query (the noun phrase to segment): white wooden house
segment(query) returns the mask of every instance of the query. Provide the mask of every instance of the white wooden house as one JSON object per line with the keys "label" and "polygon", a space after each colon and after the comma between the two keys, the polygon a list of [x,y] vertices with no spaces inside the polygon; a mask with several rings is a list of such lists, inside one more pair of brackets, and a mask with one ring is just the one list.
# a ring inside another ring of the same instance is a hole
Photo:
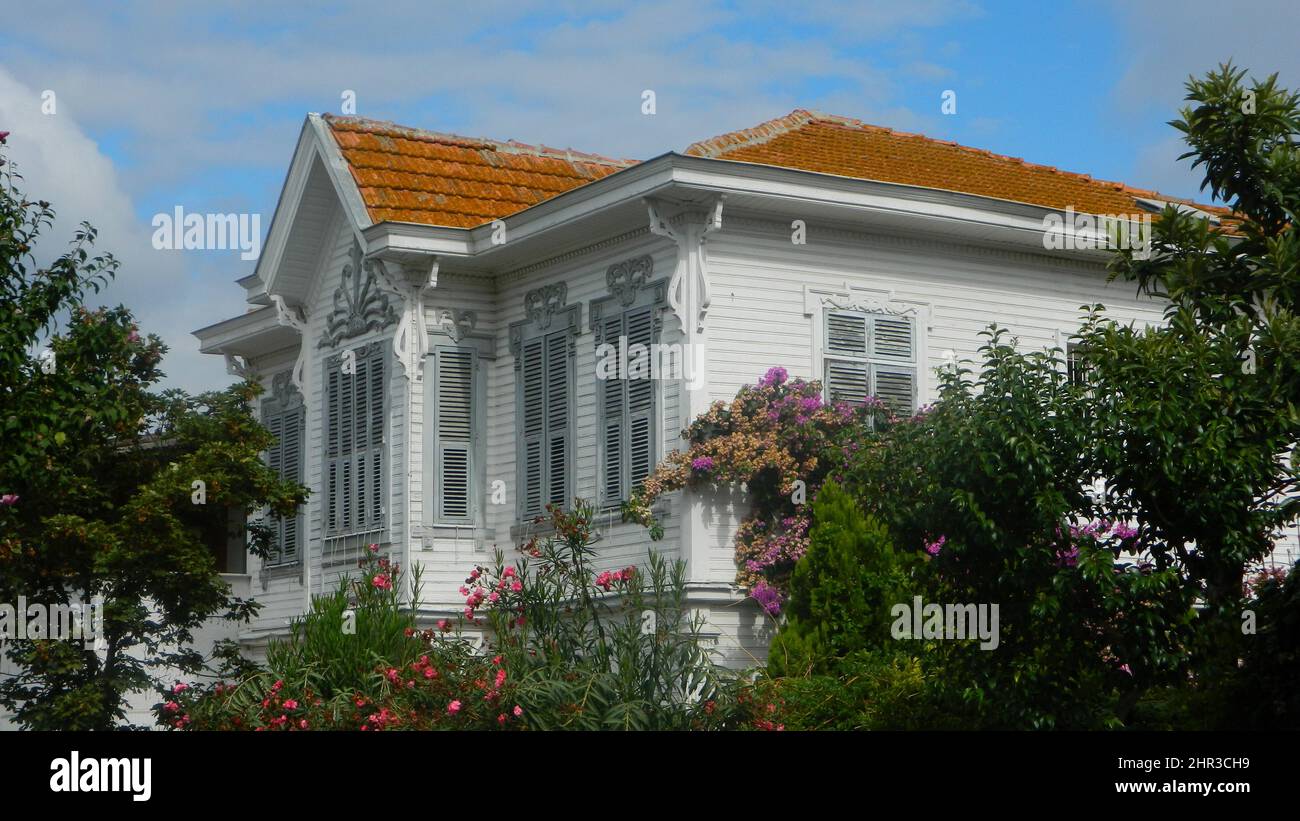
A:
{"label": "white wooden house", "polygon": [[[1026,349],[1063,345],[1085,303],[1105,303],[1116,319],[1157,323],[1162,306],[1136,298],[1130,284],[1106,285],[1103,250],[1045,251],[1043,224],[1048,213],[1144,214],[1169,197],[840,117],[796,110],[789,116],[637,163],[510,142],[462,138],[351,117],[307,116],[256,272],[238,283],[248,292],[249,312],[196,331],[203,351],[226,356],[231,371],[266,383],[260,412],[281,443],[268,455],[275,467],[309,486],[312,496],[296,520],[282,524],[276,561],[250,560],[243,576],[264,611],[240,636],[253,654],[352,567],[368,543],[377,542],[396,561],[425,570],[423,621],[456,615],[463,605],[457,590],[472,567],[524,541],[541,506],[580,497],[600,505],[601,561],[611,568],[644,561],[650,543],[643,527],[619,522],[618,503],[661,456],[679,445],[686,421],[778,364],[799,377],[824,379],[839,398],[877,394],[905,408],[933,401],[936,365],[975,355],[981,329],[994,322],[1012,329]],[[671,493],[661,504],[666,536],[654,546],[686,561],[691,595],[729,664],[761,661],[773,623],[735,584],[732,535],[744,508],[737,491],[702,493]],[[622,335],[633,341],[697,345],[705,368],[693,378],[621,382],[596,378],[596,345]],[[1222,212],[1198,205],[1213,220]]]}

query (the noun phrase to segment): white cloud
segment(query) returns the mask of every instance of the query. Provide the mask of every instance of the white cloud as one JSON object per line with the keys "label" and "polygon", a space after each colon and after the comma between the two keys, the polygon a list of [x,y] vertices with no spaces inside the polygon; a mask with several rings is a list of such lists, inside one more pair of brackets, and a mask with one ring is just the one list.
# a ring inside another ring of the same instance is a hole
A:
{"label": "white cloud", "polygon": [[41,113],[40,90],[20,83],[0,68],[0,125],[11,134],[7,141],[7,156],[23,177],[23,190],[29,198],[49,201],[56,210],[56,225],[41,238],[37,251],[38,263],[46,263],[64,251],[81,221],[89,222],[99,231],[95,250],[112,252],[122,263],[115,281],[101,295],[88,294],[88,305],[124,303],[133,309],[143,333],[157,333],[172,347],[162,366],[169,375],[166,385],[195,390],[228,383],[221,358],[201,355],[190,331],[221,318],[215,311],[226,311],[233,315],[241,310],[238,289],[227,280],[209,276],[196,280],[185,271],[188,260],[179,253],[153,250],[150,225],[136,217],[132,200],[124,190],[117,169],[72,117],[58,108],[53,116]]}

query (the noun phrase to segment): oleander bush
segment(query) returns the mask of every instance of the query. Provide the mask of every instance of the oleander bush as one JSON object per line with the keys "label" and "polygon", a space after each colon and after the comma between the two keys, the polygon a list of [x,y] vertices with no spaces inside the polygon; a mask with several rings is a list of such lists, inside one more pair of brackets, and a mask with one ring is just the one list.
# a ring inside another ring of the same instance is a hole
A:
{"label": "oleander bush", "polygon": [[294,623],[291,638],[271,644],[264,667],[241,661],[216,685],[176,683],[154,708],[159,724],[172,729],[312,730],[545,729],[676,729],[767,728],[762,712],[743,680],[717,667],[686,604],[683,566],[651,552],[645,567],[596,570],[591,507],[579,501],[569,513],[552,507],[536,524],[549,527],[549,535],[524,544],[519,560],[508,564],[499,552],[492,567],[473,567],[461,588],[465,608],[456,620],[440,619],[435,628],[417,629],[419,575],[414,575],[411,598],[404,601],[402,569],[377,555],[377,544],[333,594],[315,597],[310,614]]}

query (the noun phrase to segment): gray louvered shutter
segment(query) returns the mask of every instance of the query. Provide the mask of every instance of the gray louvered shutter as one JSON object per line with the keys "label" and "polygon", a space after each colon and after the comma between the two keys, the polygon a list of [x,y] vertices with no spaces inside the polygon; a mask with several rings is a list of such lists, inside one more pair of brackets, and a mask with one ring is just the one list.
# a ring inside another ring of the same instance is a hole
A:
{"label": "gray louvered shutter", "polygon": [[827,350],[834,353],[863,357],[867,356],[867,346],[868,326],[867,317],[857,314],[841,312],[830,312],[827,316]]}
{"label": "gray louvered shutter", "polygon": [[[625,496],[629,496],[649,474],[653,467],[654,444],[653,439],[653,421],[655,382],[652,377],[655,363],[651,363],[649,371],[627,382],[627,437],[628,485],[625,490]],[[626,331],[629,350],[635,345],[644,345],[648,353],[654,341],[654,310],[652,306],[625,312]]]}
{"label": "gray louvered shutter", "polygon": [[[305,409],[300,408],[279,415],[281,422],[281,478],[301,485],[303,478],[303,431],[305,419]],[[281,519],[278,560],[282,562],[291,562],[297,560],[299,546],[301,513]]]}
{"label": "gray louvered shutter", "polygon": [[894,360],[900,363],[914,363],[916,358],[915,330],[912,318],[889,315],[876,315],[872,317],[871,342],[871,357],[876,361],[872,366],[872,394],[885,403],[895,414],[909,415],[915,410],[916,392],[916,366],[893,365]]}
{"label": "gray louvered shutter", "polygon": [[915,370],[911,368],[902,368],[889,365],[878,364],[873,366],[874,384],[872,393],[897,415],[911,415],[915,407]]}
{"label": "gray louvered shutter", "polygon": [[349,384],[352,453],[349,461],[352,494],[347,498],[352,529],[360,532],[366,525],[370,499],[369,464],[371,454],[366,446],[369,440],[369,378],[371,371],[371,362],[367,359],[357,357],[354,375],[344,375],[345,384]]}
{"label": "gray louvered shutter", "polygon": [[843,312],[828,312],[826,316],[826,348],[824,381],[828,399],[832,402],[843,401],[853,403],[863,403],[871,394],[870,369],[866,359],[868,348],[868,320],[865,315]]}
{"label": "gray louvered shutter", "polygon": [[570,444],[569,431],[571,369],[568,351],[568,330],[549,335],[546,339],[545,369],[546,389],[546,485],[545,500],[551,504],[562,507],[568,504],[569,486],[568,465]]}
{"label": "gray louvered shutter", "polygon": [[385,505],[383,481],[384,476],[385,412],[385,393],[386,389],[384,347],[379,346],[370,362],[369,383],[369,485],[369,507],[365,525],[370,528],[380,527],[384,520]]}
{"label": "gray louvered shutter", "polygon": [[341,363],[333,362],[326,366],[325,389],[326,419],[325,450],[325,522],[327,535],[337,535],[376,529],[382,526],[384,517],[385,379],[384,347],[378,344],[370,354],[356,356],[353,374],[342,373]]}
{"label": "gray louvered shutter", "polygon": [[[622,500],[623,479],[626,460],[624,454],[626,395],[626,384],[622,379],[614,377],[605,378],[600,387],[604,469],[603,482],[603,495],[605,504],[612,504]],[[623,314],[618,313],[603,320],[603,342],[617,349],[620,337],[625,335]]]}
{"label": "gray louvered shutter", "polygon": [[887,315],[872,316],[871,353],[872,358],[889,359],[910,362],[915,360],[914,330],[912,318]]}
{"label": "gray louvered shutter", "polygon": [[437,405],[437,475],[435,479],[437,490],[437,517],[441,520],[470,520],[473,512],[471,508],[472,464],[473,383],[474,357],[471,348],[439,348],[436,352],[435,370]]}
{"label": "gray louvered shutter", "polygon": [[[286,416],[283,412],[263,412],[263,425],[274,438],[274,442],[267,451],[267,466],[277,477],[284,478],[284,431]],[[268,555],[268,563],[273,564],[281,562],[284,551],[284,520],[276,517],[272,526],[274,542],[272,549]]]}
{"label": "gray louvered shutter", "polygon": [[520,444],[520,473],[522,514],[529,516],[539,514],[542,508],[543,454],[546,430],[545,418],[546,404],[545,397],[544,358],[545,338],[536,338],[522,342],[520,373],[520,406],[518,411],[522,419],[522,440]]}
{"label": "gray louvered shutter", "polygon": [[328,368],[326,378],[326,457],[325,500],[326,533],[334,533],[342,528],[341,496],[343,484],[342,435],[342,374],[336,368]]}

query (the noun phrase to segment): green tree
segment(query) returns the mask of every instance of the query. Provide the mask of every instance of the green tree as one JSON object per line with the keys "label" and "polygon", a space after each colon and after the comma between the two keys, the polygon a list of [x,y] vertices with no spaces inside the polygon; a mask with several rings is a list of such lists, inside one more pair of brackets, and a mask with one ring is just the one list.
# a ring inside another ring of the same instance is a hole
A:
{"label": "green tree", "polygon": [[[122,721],[126,694],[152,688],[152,670],[163,666],[194,673],[205,664],[201,652],[189,645],[193,629],[212,616],[248,619],[256,606],[233,597],[219,577],[208,541],[224,536],[228,511],[264,508],[288,516],[305,497],[305,489],[279,480],[258,457],[273,441],[251,415],[250,402],[260,389],[251,382],[192,398],[178,391],[154,392],[165,347],[156,336],[141,337],[127,308],[87,310],[82,301],[114,277],[119,263],[109,254],[92,255],[96,231],[84,223],[69,249],[47,266],[38,266],[34,254],[40,234],[52,225],[54,212],[48,203],[27,201],[10,166],[0,168],[0,420],[5,444],[0,453],[0,602],[16,605],[20,596],[47,606],[104,598],[102,644],[42,639],[9,641],[4,652],[17,673],[0,678],[0,701],[24,727],[39,729],[107,729]],[[249,549],[264,556],[270,545],[268,530],[254,527]],[[194,504],[194,481],[204,482],[204,504]],[[53,352],[53,360],[32,356],[42,344]]]}
{"label": "green tree", "polygon": [[1276,86],[1276,75],[1246,84],[1246,72],[1228,65],[1187,83],[1187,104],[1172,125],[1184,133],[1194,167],[1204,169],[1203,187],[1233,209],[1216,224],[1184,209],[1167,208],[1154,227],[1149,259],[1126,250],[1113,260],[1111,276],[1135,282],[1140,292],[1168,301],[1165,326],[1144,331],[1107,322],[1096,311],[1081,331],[1093,416],[1089,471],[1107,478],[1108,502],[1114,514],[1143,522],[1144,544],[1158,567],[1175,566],[1206,607],[1196,653],[1227,667],[1235,666],[1243,574],[1273,548],[1273,534],[1300,516],[1297,461],[1287,453],[1300,437],[1300,243],[1295,220],[1300,206],[1299,95]]}
{"label": "green tree", "polygon": [[837,661],[859,649],[883,647],[892,644],[890,608],[910,597],[909,567],[918,553],[896,553],[888,531],[876,518],[865,515],[853,497],[832,480],[821,489],[813,504],[813,525],[808,553],[795,566],[784,611],[787,619],[771,644],[767,668],[773,676],[832,671]]}

